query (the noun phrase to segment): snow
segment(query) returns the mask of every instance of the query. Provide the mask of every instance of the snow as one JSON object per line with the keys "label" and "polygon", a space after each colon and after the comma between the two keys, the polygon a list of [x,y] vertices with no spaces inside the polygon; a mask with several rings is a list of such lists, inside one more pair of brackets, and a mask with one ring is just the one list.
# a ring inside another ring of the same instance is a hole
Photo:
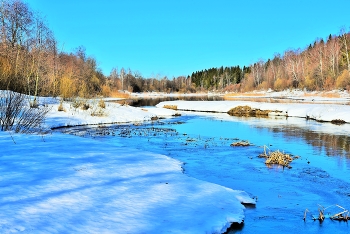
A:
{"label": "snow", "polygon": [[[54,132],[44,135],[23,135],[0,131],[0,184],[1,188],[0,193],[0,233],[179,233],[222,233],[234,222],[242,223],[244,216],[244,207],[242,203],[256,203],[246,192],[235,190],[189,177],[182,173],[181,162],[166,156],[125,147],[120,143],[111,143]],[[172,116],[176,111],[159,108],[136,108],[107,102],[103,109],[103,116],[90,116],[96,106],[84,111],[79,108],[73,108],[71,103],[63,102],[64,111],[58,111],[59,101],[52,98],[48,99],[41,98],[51,108],[45,126],[52,127],[108,123],[135,122],[149,120],[155,116]]]}
{"label": "snow", "polygon": [[24,231],[38,233],[166,233],[221,233],[233,222],[240,222],[244,219],[243,206],[240,202],[252,202],[245,192],[232,190],[227,188],[188,177],[181,172],[181,163],[168,157],[99,142],[95,140],[54,133],[46,136],[26,135],[13,135],[17,144],[13,143],[8,133],[0,132],[2,149],[0,160],[1,181],[0,200],[1,207],[0,222],[0,233],[7,233]]}
{"label": "snow", "polygon": [[[48,104],[51,109],[48,115],[47,122],[46,122],[49,127],[73,126],[82,125],[95,124],[118,123],[140,122],[152,120],[150,119],[155,116],[159,117],[170,116],[174,115],[177,112],[175,111],[162,108],[133,108],[135,107],[121,105],[117,103],[105,102],[106,107],[102,108],[98,107],[98,102],[90,103],[91,108],[87,110],[83,110],[80,108],[74,108],[71,103],[67,102],[63,102],[62,106],[63,106],[64,111],[58,111],[59,103],[53,104]],[[99,111],[103,114],[100,116],[92,116],[92,112],[99,112]]]}
{"label": "snow", "polygon": [[263,102],[241,101],[199,101],[166,101],[158,104],[157,107],[161,108],[167,105],[176,105],[178,110],[194,111],[205,112],[210,112],[227,113],[231,109],[238,106],[249,106],[252,108],[263,110],[269,110],[273,111],[270,115],[280,115],[292,117],[309,118],[314,119],[318,121],[323,121],[342,120],[350,124],[350,105],[332,104],[312,104],[290,103],[269,103]]}
{"label": "snow", "polygon": [[[242,222],[244,218],[244,207],[241,203],[256,203],[246,192],[235,190],[189,177],[182,173],[181,162],[166,156],[134,149],[117,142],[111,143],[53,132],[45,135],[24,135],[5,132],[0,132],[0,194],[0,233],[14,233],[19,232],[30,233],[222,233],[234,222]],[[63,111],[58,111],[60,100],[53,98],[41,98],[38,100],[51,108],[45,126],[49,128],[80,125],[114,123],[139,123],[150,120],[154,117],[171,117],[180,111],[161,108],[165,105],[177,105],[179,110],[206,111],[224,113],[236,106],[245,105],[264,110],[282,111],[281,115],[285,115],[304,118],[308,117],[323,121],[342,119],[350,124],[349,105],[335,104],[268,103],[247,101],[179,101],[163,102],[157,105],[158,108],[137,108],[106,101],[106,108],[98,107],[98,100],[89,100],[90,108],[86,110],[73,107],[72,103],[63,102]],[[278,95],[270,91],[268,95]],[[100,116],[91,116],[97,112]]]}

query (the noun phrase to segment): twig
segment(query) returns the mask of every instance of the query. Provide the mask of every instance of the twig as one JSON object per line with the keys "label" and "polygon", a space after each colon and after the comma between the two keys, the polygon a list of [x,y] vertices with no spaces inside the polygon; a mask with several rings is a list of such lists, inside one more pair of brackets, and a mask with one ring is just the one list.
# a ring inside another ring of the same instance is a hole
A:
{"label": "twig", "polygon": [[304,216],[303,220],[305,221],[306,219],[306,215],[308,211],[309,213],[309,210],[307,209],[305,209]]}
{"label": "twig", "polygon": [[10,131],[8,131],[11,137],[13,142],[14,142],[15,145],[16,143]]}

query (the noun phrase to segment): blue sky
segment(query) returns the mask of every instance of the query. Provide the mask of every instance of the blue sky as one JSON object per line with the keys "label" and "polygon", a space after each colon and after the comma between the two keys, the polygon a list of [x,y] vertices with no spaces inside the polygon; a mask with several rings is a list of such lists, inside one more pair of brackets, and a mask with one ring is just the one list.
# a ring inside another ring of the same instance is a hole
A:
{"label": "blue sky", "polygon": [[144,77],[157,76],[172,76],[189,75],[195,71],[213,67],[242,65],[249,65],[260,59],[266,60],[273,57],[275,53],[282,53],[288,49],[304,48],[318,38],[327,38],[329,34],[338,34],[342,26],[349,32],[350,20],[348,11],[350,7],[350,0],[247,0],[243,1],[225,0],[98,0],[62,0],[58,1],[38,0],[23,0],[28,3],[32,10],[36,11],[46,18],[49,28],[53,31],[61,49],[69,53],[79,46],[85,46],[87,55],[94,57],[97,61],[104,74],[108,75],[113,67],[124,68],[129,68],[133,71],[139,71]]}

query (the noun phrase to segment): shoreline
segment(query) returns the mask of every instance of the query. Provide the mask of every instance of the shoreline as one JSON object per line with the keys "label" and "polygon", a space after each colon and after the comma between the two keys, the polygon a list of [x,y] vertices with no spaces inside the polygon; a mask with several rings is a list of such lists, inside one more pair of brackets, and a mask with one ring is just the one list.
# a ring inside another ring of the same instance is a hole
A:
{"label": "shoreline", "polygon": [[158,108],[163,108],[167,106],[172,106],[174,110],[183,111],[203,112],[222,113],[228,113],[232,109],[241,106],[247,106],[256,110],[269,111],[271,112],[267,115],[270,117],[280,116],[285,117],[295,117],[309,119],[321,122],[331,122],[338,121],[346,123],[350,123],[350,105],[332,104],[312,104],[290,103],[267,103],[263,102],[241,101],[217,101],[213,102],[209,101],[165,101],[167,102],[162,102],[157,105]]}

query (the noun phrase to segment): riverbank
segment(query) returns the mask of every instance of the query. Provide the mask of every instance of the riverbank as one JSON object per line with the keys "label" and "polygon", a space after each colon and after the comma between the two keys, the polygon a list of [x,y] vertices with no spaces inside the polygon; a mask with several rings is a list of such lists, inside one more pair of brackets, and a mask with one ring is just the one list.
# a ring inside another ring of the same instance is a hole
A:
{"label": "riverbank", "polygon": [[180,111],[210,112],[227,113],[232,109],[241,106],[246,106],[263,111],[270,111],[269,116],[275,116],[296,117],[316,120],[322,122],[331,122],[336,120],[342,122],[350,123],[350,105],[332,104],[314,104],[292,103],[268,103],[264,102],[242,101],[214,101],[216,102],[204,101],[199,102],[193,101],[169,101],[159,103],[156,107],[162,108],[168,106],[172,106],[172,109]]}

